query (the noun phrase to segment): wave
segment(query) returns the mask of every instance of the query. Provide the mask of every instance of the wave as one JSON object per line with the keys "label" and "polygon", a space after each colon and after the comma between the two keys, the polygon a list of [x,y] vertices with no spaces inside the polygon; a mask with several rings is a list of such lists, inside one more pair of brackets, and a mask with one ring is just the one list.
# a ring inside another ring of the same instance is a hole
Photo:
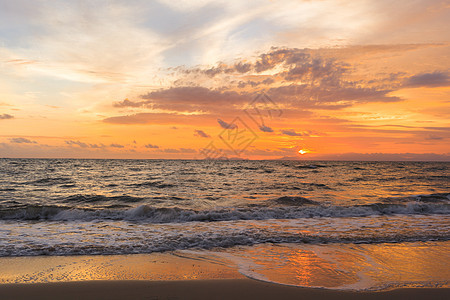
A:
{"label": "wave", "polygon": [[61,200],[64,203],[90,203],[107,202],[114,201],[118,202],[131,203],[143,201],[145,198],[122,195],[124,196],[115,196],[91,195],[86,195],[79,194],[75,195],[69,196]]}
{"label": "wave", "polygon": [[0,257],[25,256],[63,256],[86,255],[115,255],[138,254],[154,253],[189,249],[204,250],[223,248],[229,248],[237,246],[250,246],[267,243],[272,244],[287,244],[291,243],[310,244],[350,244],[348,243],[363,244],[395,243],[410,242],[448,241],[450,237],[446,236],[421,236],[399,235],[387,236],[381,239],[376,237],[342,238],[335,238],[331,239],[323,237],[305,236],[294,235],[286,236],[276,236],[274,233],[272,236],[260,235],[249,235],[246,231],[239,234],[223,235],[219,237],[213,234],[192,236],[191,235],[181,236],[175,239],[163,239],[153,242],[146,240],[139,243],[111,245],[93,244],[83,245],[61,244],[44,245],[40,243],[39,247],[27,247],[7,246],[0,249]]}
{"label": "wave", "polygon": [[39,186],[50,186],[60,184],[73,184],[73,182],[71,179],[63,177],[56,177],[54,178],[48,177],[44,178],[43,178],[25,183],[25,184]]}
{"label": "wave", "polygon": [[149,181],[145,182],[132,184],[128,185],[131,187],[154,187],[163,189],[166,188],[176,187],[176,185],[167,183],[165,183],[162,181]]}
{"label": "wave", "polygon": [[419,195],[404,197],[390,197],[383,199],[383,202],[388,203],[397,203],[412,202],[417,201],[415,202],[436,203],[450,203],[450,194],[446,193],[435,193],[433,194]]}
{"label": "wave", "polygon": [[276,203],[286,205],[292,205],[296,206],[301,205],[318,205],[319,203],[315,201],[303,197],[295,196],[284,196],[273,200]]}
{"label": "wave", "polygon": [[324,168],[328,167],[325,165],[315,164],[311,164],[309,165],[302,165],[294,166],[298,169],[313,169]]}
{"label": "wave", "polygon": [[[345,206],[321,205],[304,198],[287,197],[279,199],[290,205],[276,206],[257,206],[234,208],[219,208],[208,210],[197,210],[174,207],[161,208],[148,205],[142,205],[132,208],[123,209],[97,208],[74,208],[66,206],[28,205],[23,207],[7,208],[0,207],[0,220],[12,220],[71,221],[114,220],[137,221],[152,223],[210,222],[240,220],[292,219],[326,217],[332,218],[355,217],[364,217],[382,215],[423,215],[432,214],[445,215],[450,214],[450,204],[437,202],[424,203],[419,201],[403,203],[378,203],[366,205]],[[130,196],[131,203],[135,200]]]}
{"label": "wave", "polygon": [[[161,252],[185,249],[203,249],[222,248],[269,243],[275,244],[288,243],[305,244],[364,243],[368,244],[428,241],[446,241],[450,240],[449,230],[435,230],[431,228],[441,222],[441,216],[409,218],[404,216],[394,216],[390,218],[376,217],[372,218],[372,226],[367,226],[366,220],[358,219],[346,219],[343,223],[339,220],[331,219],[327,220],[321,219],[295,220],[290,222],[276,220],[266,221],[242,221],[238,223],[234,221],[222,223],[161,224],[157,225],[143,223],[131,224],[127,222],[61,222],[47,226],[33,222],[21,224],[20,235],[12,236],[0,232],[2,244],[0,248],[0,256],[43,255],[69,255],[122,254]],[[2,228],[4,231],[15,230],[17,224],[5,223]],[[57,225],[58,235],[51,235]],[[319,230],[307,230],[312,227],[321,229]]]}

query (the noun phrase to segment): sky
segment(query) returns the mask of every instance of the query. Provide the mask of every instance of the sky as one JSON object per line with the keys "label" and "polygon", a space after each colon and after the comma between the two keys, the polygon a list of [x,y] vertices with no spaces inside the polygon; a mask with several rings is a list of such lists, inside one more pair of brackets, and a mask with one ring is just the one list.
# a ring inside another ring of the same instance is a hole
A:
{"label": "sky", "polygon": [[0,157],[77,158],[202,159],[206,158],[257,159],[414,160],[450,160],[450,1],[440,0],[333,0],[270,0],[239,1],[230,0],[88,1],[0,0]]}

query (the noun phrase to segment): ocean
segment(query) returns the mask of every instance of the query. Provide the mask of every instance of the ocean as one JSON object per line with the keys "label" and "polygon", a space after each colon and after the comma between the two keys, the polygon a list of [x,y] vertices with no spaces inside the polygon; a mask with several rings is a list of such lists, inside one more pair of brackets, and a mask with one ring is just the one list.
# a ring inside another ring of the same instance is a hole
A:
{"label": "ocean", "polygon": [[123,255],[168,252],[187,257],[202,257],[208,261],[235,265],[242,274],[251,278],[285,284],[336,289],[373,290],[397,287],[450,287],[450,162],[380,162],[201,160],[100,160],[78,159],[0,159],[0,257],[41,256]]}

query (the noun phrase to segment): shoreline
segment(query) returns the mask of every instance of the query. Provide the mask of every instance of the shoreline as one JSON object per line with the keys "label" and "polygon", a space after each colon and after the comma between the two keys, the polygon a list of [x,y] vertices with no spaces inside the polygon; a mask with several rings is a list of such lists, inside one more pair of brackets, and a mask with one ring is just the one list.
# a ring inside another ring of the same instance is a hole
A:
{"label": "shoreline", "polygon": [[69,299],[82,299],[86,300],[95,299],[173,299],[257,299],[261,300],[270,299],[358,299],[364,300],[371,299],[406,299],[410,300],[433,299],[448,299],[450,295],[450,288],[403,288],[386,291],[376,291],[372,292],[362,291],[342,291],[338,290],[309,288],[289,286],[259,281],[246,278],[244,279],[171,280],[160,281],[132,280],[82,281],[25,284],[0,284],[0,294],[2,299]]}
{"label": "shoreline", "polygon": [[[130,299],[140,299],[145,295],[154,295],[152,299],[225,299],[229,298],[262,299],[274,298],[276,294],[283,295],[283,299],[307,298],[330,299],[374,299],[382,296],[388,299],[431,299],[450,299],[449,272],[442,263],[440,268],[435,264],[450,245],[446,243],[409,243],[411,244],[349,245],[276,245],[265,244],[244,248],[228,249],[220,256],[219,252],[197,251],[181,251],[146,254],[57,256],[0,257],[0,299],[28,299],[32,294],[34,299],[60,299],[57,295],[76,294],[76,298],[97,299],[99,293],[109,295],[106,299],[124,294],[128,290],[138,293]],[[204,294],[211,286],[228,296],[220,298],[218,294]],[[248,296],[229,294],[237,289]],[[182,293],[187,290],[196,297],[188,298]],[[34,294],[47,296],[38,298]],[[266,290],[262,295],[259,290]]]}
{"label": "shoreline", "polygon": [[[282,245],[273,246],[269,244],[225,250],[224,257],[207,251],[180,251],[146,254],[57,256],[0,257],[0,300],[41,299],[181,299],[259,299],[316,299],[320,300],[335,299],[365,300],[370,299],[403,299],[407,300],[438,299],[450,299],[450,289],[447,279],[450,274],[447,269],[440,269],[430,263],[436,260],[450,245],[446,243],[418,243],[405,244],[355,245],[304,245],[300,246]],[[384,280],[388,282],[398,282],[395,278],[400,278],[407,283],[409,271],[414,271],[418,278],[427,278],[428,285],[419,286],[407,285],[378,290],[365,289],[364,280]],[[366,260],[374,259],[379,263],[383,261],[396,272],[386,270],[379,264],[375,270]],[[285,266],[277,264],[276,258],[282,256],[289,264]],[[257,263],[245,260],[246,256],[255,259]],[[442,272],[439,276],[432,277],[435,271]],[[229,260],[228,255],[238,260]],[[364,253],[364,259],[357,253]],[[372,272],[380,272],[376,277]],[[437,253],[430,255],[432,249]],[[310,285],[301,285],[302,281]],[[412,254],[416,259],[411,261]],[[344,286],[348,289],[338,288]]]}

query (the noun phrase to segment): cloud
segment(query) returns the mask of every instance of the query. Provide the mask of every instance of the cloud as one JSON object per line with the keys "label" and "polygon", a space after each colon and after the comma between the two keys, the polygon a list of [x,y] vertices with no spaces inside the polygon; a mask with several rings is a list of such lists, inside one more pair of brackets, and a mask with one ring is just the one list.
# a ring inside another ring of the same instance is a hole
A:
{"label": "cloud", "polygon": [[230,74],[234,73],[243,74],[252,71],[254,67],[251,63],[239,62],[233,65],[229,65],[222,63],[218,64],[217,66],[204,69],[198,68],[193,68],[189,69],[183,68],[179,68],[180,71],[185,74],[193,74],[197,75],[200,74],[205,75],[208,77],[213,77],[219,74]]}
{"label": "cloud", "polygon": [[66,140],[65,143],[69,145],[76,145],[82,148],[90,148],[95,149],[104,148],[105,146],[106,145],[100,144],[101,145],[95,144],[90,144],[79,141],[70,140]]}
{"label": "cloud", "polygon": [[89,147],[88,144],[87,144],[83,142],[78,141],[74,141],[70,140],[71,141],[65,141],[66,144],[71,145],[77,145],[83,148],[87,148]]}
{"label": "cloud", "polygon": [[148,144],[147,144],[143,147],[153,149],[157,149],[160,147],[158,145]]}
{"label": "cloud", "polygon": [[12,143],[20,143],[31,144],[35,144],[38,142],[34,141],[24,138],[20,137],[18,138],[11,138],[10,141]]}
{"label": "cloud", "polygon": [[113,103],[113,106],[116,107],[140,107],[144,105],[146,103],[144,102],[136,102],[130,101],[128,98],[120,102],[117,102]]}
{"label": "cloud", "polygon": [[92,148],[96,149],[106,147],[102,144],[98,145],[99,144],[89,144],[89,147]]}
{"label": "cloud", "polygon": [[431,140],[443,140],[444,138],[444,137],[431,134],[429,135],[424,139]]}
{"label": "cloud", "polygon": [[259,86],[260,85],[269,85],[275,82],[275,80],[274,79],[269,77],[260,81],[255,81],[251,80],[245,81],[239,81],[238,84],[238,88],[244,88],[248,86],[255,87]]}
{"label": "cloud", "polygon": [[292,136],[304,136],[304,134],[302,133],[298,133],[293,130],[295,129],[284,129],[286,130],[281,130],[281,133],[285,135]]}
{"label": "cloud", "polygon": [[200,130],[195,130],[195,131],[194,135],[200,137],[206,138],[210,138],[211,136],[205,133],[204,131]]}
{"label": "cloud", "polygon": [[164,149],[163,152],[168,153],[196,153],[197,151],[197,150],[189,148],[181,148],[177,149],[171,148],[166,148],[168,149]]}
{"label": "cloud", "polygon": [[262,124],[259,128],[261,131],[266,132],[273,132],[273,129],[267,126],[263,125]]}
{"label": "cloud", "polygon": [[432,73],[423,73],[412,76],[406,79],[404,83],[404,87],[439,87],[450,86],[450,76],[448,72],[443,72],[437,71]]}
{"label": "cloud", "polygon": [[156,124],[160,125],[165,124],[197,124],[203,124],[205,120],[213,120],[210,116],[201,114],[197,115],[191,115],[172,113],[137,113],[137,114],[109,117],[102,120],[106,123],[117,124],[129,125],[138,124]]}
{"label": "cloud", "polygon": [[217,119],[217,121],[220,125],[222,128],[227,129],[236,129],[237,127],[237,125],[235,124],[228,123],[220,119]]}
{"label": "cloud", "polygon": [[113,107],[125,108],[123,107],[155,109],[182,112],[222,112],[231,109],[236,106],[249,102],[252,96],[246,93],[241,93],[231,90],[224,90],[210,89],[206,87],[194,86],[183,86],[181,87],[171,87],[150,92],[139,97],[145,100],[133,101],[126,99],[122,101],[113,103]]}
{"label": "cloud", "polygon": [[124,146],[120,144],[113,143],[109,145],[110,147],[117,148],[124,148]]}
{"label": "cloud", "polygon": [[248,95],[239,93],[232,90],[217,90],[204,87],[194,86],[184,86],[182,87],[173,87],[151,92],[141,96],[142,99],[146,99],[145,105],[154,109],[165,109],[169,110],[193,112],[194,111],[220,111],[219,106],[223,111],[223,106],[227,106],[246,103],[251,99]]}
{"label": "cloud", "polygon": [[[212,68],[175,68],[184,72],[178,85],[149,92],[140,96],[135,100],[126,99],[122,101],[113,103],[113,107],[139,109],[140,112],[130,115],[105,118],[104,122],[118,124],[179,124],[189,120],[201,119],[211,121],[212,117],[233,117],[259,93],[265,91],[286,113],[286,117],[291,112],[322,110],[340,110],[364,103],[380,102],[385,103],[403,101],[401,97],[392,95],[400,86],[404,76],[399,73],[383,78],[382,82],[371,78],[357,81],[351,79],[355,68],[344,61],[333,57],[336,52],[351,52],[352,47],[336,49],[321,49],[273,48],[266,53],[261,54],[252,62],[243,60],[231,65],[221,63]],[[228,76],[220,79],[223,85],[219,88],[211,88],[197,85],[204,82],[198,78],[198,74],[212,75],[222,73]],[[367,47],[360,48],[360,51],[372,52],[395,51],[396,47]],[[229,124],[221,120],[218,124],[227,129]],[[271,74],[263,73],[270,70]],[[260,85],[264,85],[262,91]]]}
{"label": "cloud", "polygon": [[4,119],[2,120],[9,119],[13,119],[14,117],[14,116],[7,114],[0,114],[0,120]]}
{"label": "cloud", "polygon": [[267,92],[274,101],[279,104],[283,104],[285,110],[296,109],[311,110],[315,109],[338,110],[349,107],[359,103],[390,102],[397,102],[403,100],[399,97],[389,95],[393,90],[380,89],[374,88],[352,87],[353,86],[345,87],[341,86],[337,87],[320,85],[314,86],[303,84],[290,84],[290,85],[271,88]]}

